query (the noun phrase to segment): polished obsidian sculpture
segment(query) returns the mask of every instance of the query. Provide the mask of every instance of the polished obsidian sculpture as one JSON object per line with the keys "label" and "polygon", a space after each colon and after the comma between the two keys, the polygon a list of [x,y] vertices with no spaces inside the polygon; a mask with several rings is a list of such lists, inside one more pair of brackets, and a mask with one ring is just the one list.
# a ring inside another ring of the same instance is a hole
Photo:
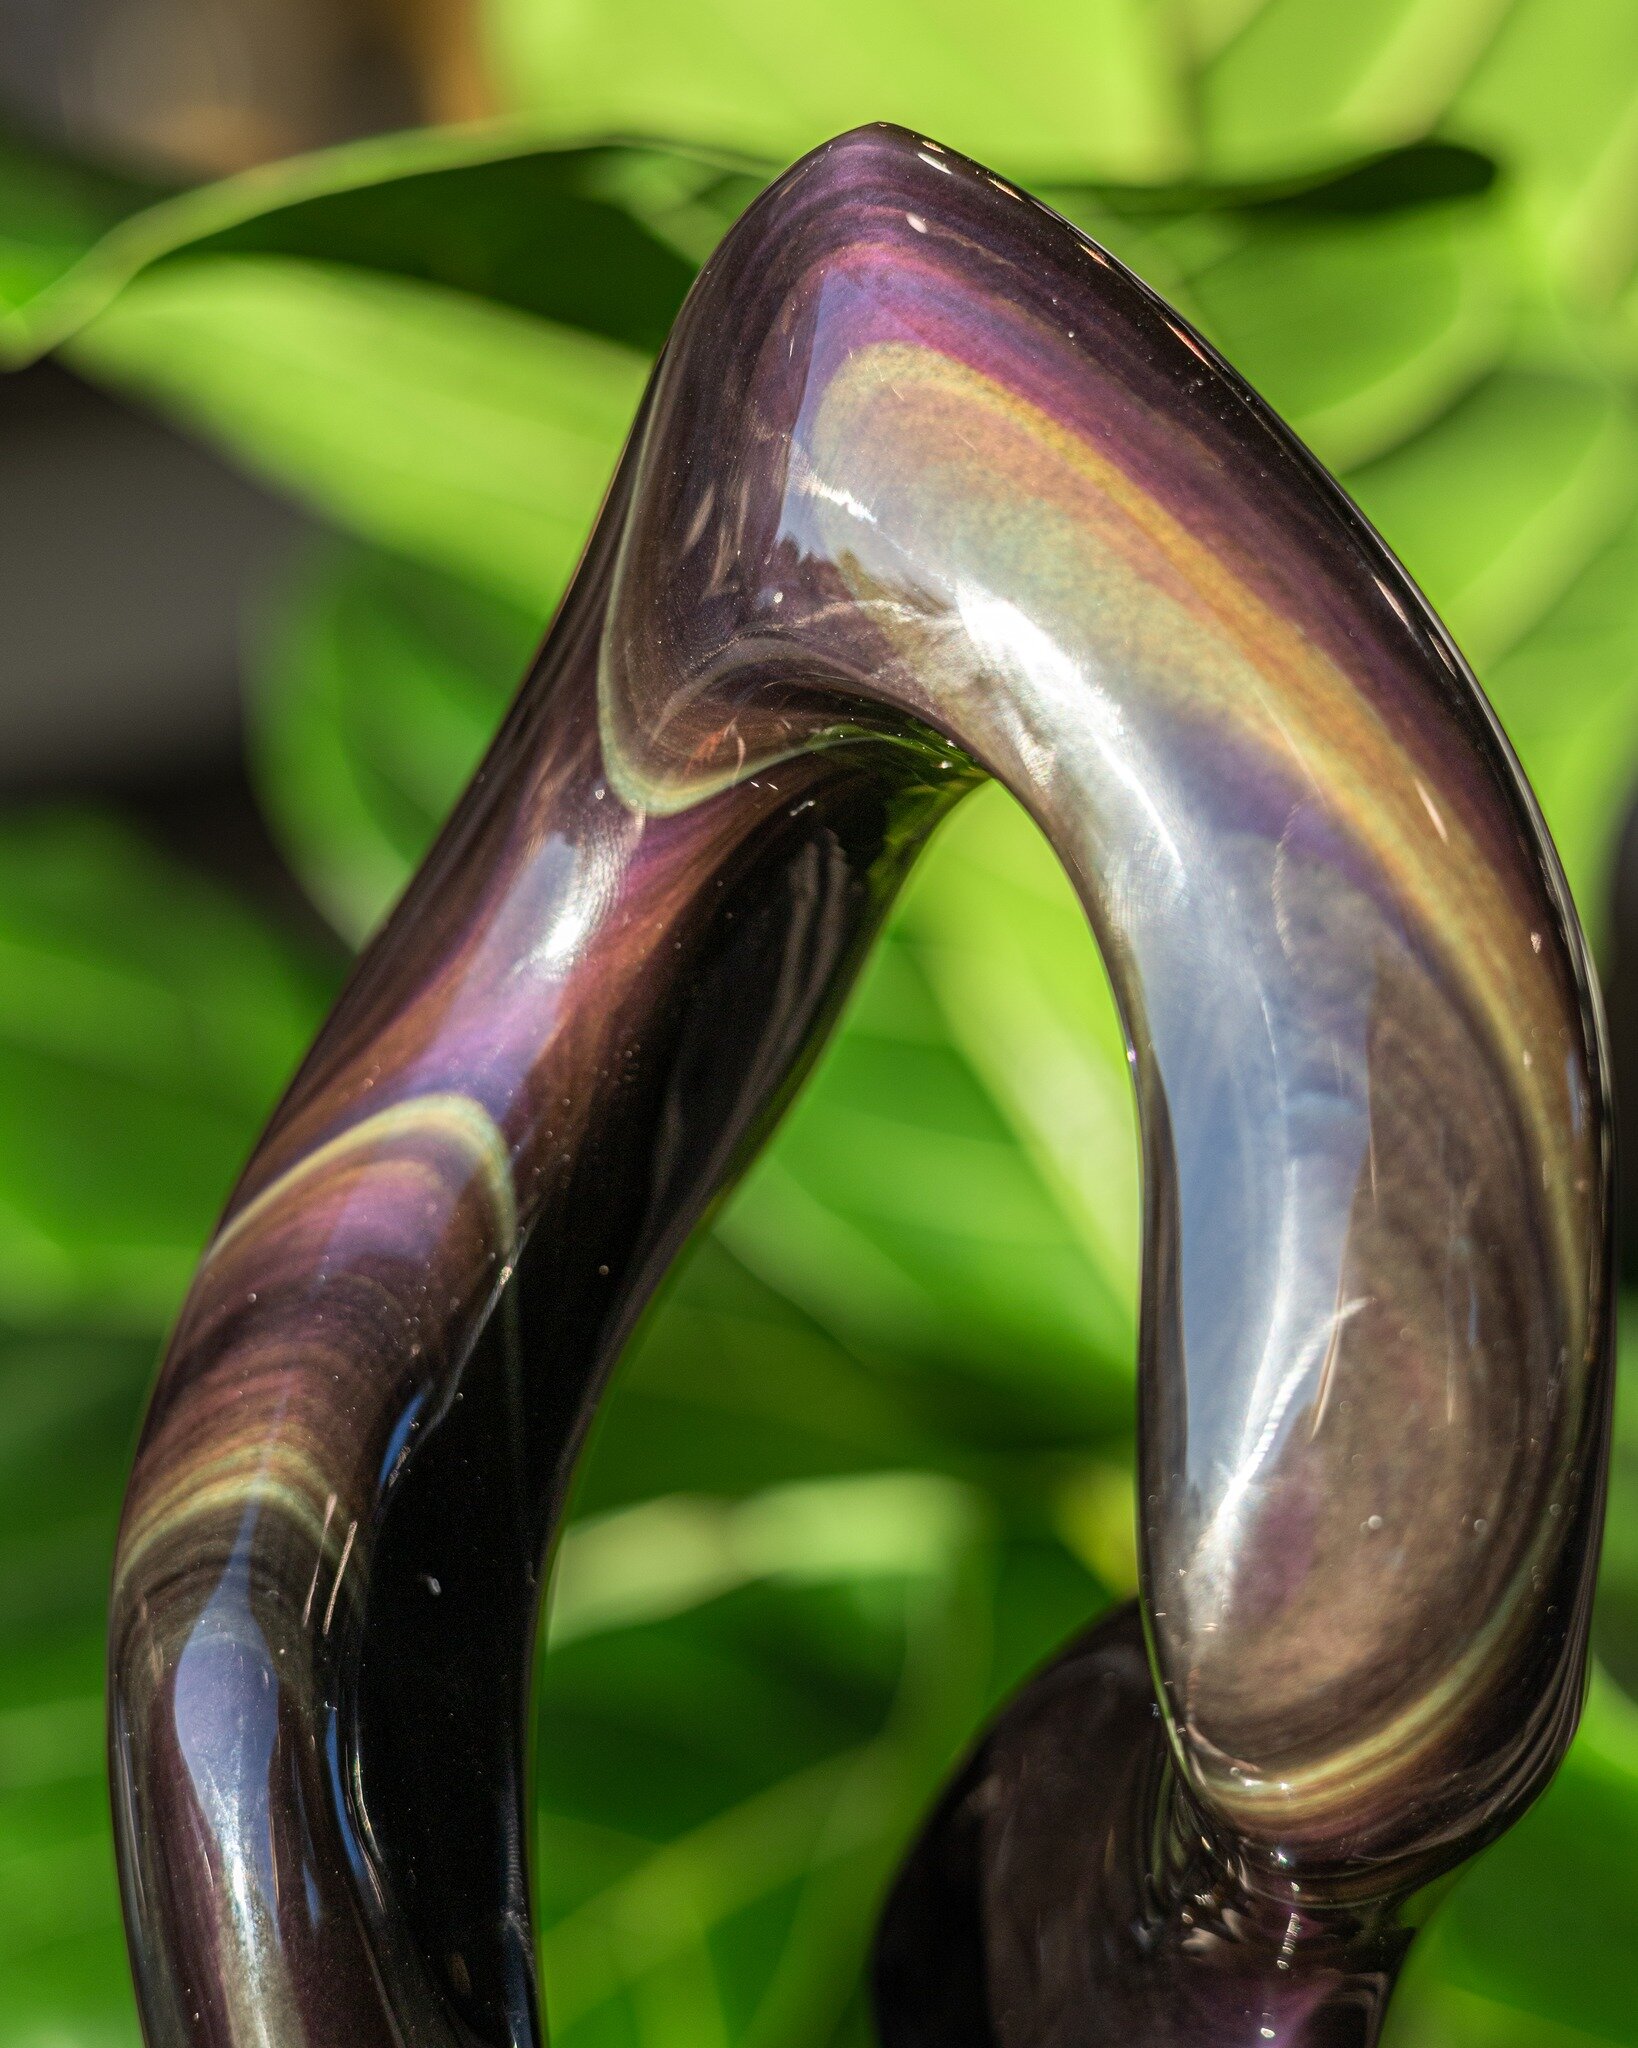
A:
{"label": "polished obsidian sculpture", "polygon": [[667,345],[580,572],[488,759],[319,1038],[237,1188],[182,1314],[141,1439],[120,1541],[113,1613],[112,1755],[122,1873],[141,2005],[152,2043],[447,2047],[538,2039],[522,1793],[530,1643],[545,1554],[592,1406],[637,1314],[697,1217],[763,1139],[824,1037],[898,883],[938,819],[983,772],[1003,779],[1039,822],[1080,891],[1123,1009],[1142,1121],[1141,1604],[1069,1649],[987,1735],[908,1862],[884,1918],[875,1981],[888,2048],[1367,2043],[1430,1889],[1523,1809],[1563,1754],[1579,1704],[1609,1407],[1609,1128],[1596,1007],[1580,935],[1539,816],[1469,672],[1410,581],[1340,491],[1205,343],[1105,252],[1001,180],[923,139],[870,128],[819,149],[753,206],[704,271]]}

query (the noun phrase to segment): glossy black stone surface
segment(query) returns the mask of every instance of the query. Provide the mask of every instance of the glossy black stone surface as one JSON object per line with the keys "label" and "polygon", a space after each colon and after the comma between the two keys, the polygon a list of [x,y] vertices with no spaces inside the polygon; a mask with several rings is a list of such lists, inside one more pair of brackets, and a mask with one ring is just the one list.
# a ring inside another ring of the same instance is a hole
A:
{"label": "glossy black stone surface", "polygon": [[1020,1690],[953,1781],[905,1864],[884,1912],[874,1959],[873,1994],[883,2048],[1081,2048],[1122,2041],[1160,2048],[1303,2043],[1308,2048],[1358,2048],[1374,2039],[1425,1900],[1371,1899],[1352,1907],[1304,1896],[1302,1881],[1249,1888],[1229,1846],[1213,1840],[1178,1784],[1158,1712],[1138,1608],[1131,1605],[1094,1627]]}
{"label": "glossy black stone surface", "polygon": [[[1574,1728],[1601,1511],[1610,1383],[1608,1115],[1596,1004],[1579,931],[1533,802],[1464,663],[1399,566],[1332,482],[1199,338],[1101,249],[1000,180],[919,137],[872,128],[804,159],[732,230],[680,315],[576,581],[486,762],[320,1036],[235,1191],[176,1328],[136,1456],[113,1590],[111,1739],[119,1849],[140,2001],[152,2043],[433,2048],[536,2040],[524,1782],[530,1642],[547,1549],[594,1404],[633,1322],[701,1211],[760,1144],[823,1040],[897,885],[940,816],[987,771],[1034,814],[1082,895],[1128,1028],[1145,1159],[1139,1532],[1150,1693],[1128,1621],[1037,1685],[981,1752],[982,1827],[956,1797],[909,1867],[881,1952],[889,2040],[1366,2043],[1427,1889],[1517,1815],[1547,1779]],[[982,1936],[983,1969],[927,1975],[945,1913]]]}

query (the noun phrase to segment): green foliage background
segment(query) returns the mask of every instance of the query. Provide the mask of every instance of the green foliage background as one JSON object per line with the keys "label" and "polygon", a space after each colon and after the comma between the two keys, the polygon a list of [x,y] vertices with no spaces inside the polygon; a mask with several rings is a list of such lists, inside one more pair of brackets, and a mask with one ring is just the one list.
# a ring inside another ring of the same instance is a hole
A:
{"label": "green foliage background", "polygon": [[[805,147],[862,118],[898,117],[995,164],[1089,227],[1191,316],[1333,466],[1424,585],[1475,663],[1537,786],[1595,941],[1604,944],[1613,844],[1638,768],[1638,4],[1633,0],[1348,0],[837,0],[805,10],[754,0],[487,0],[486,35],[513,113],[488,126],[375,140],[169,196],[9,147],[0,154],[0,349],[17,364],[46,351],[192,428],[319,514],[328,534],[248,631],[259,798],[296,874],[350,942],[378,919],[474,762],[570,569],[655,351],[697,265],[760,184]],[[572,2048],[818,2048],[868,2037],[857,1979],[875,1898],[925,1800],[987,1707],[1092,1611],[1130,1588],[1135,1162],[1123,1054],[1092,952],[1066,888],[1020,815],[989,791],[959,812],[924,865],[819,1077],[641,1332],[593,1446],[559,1564],[542,1686],[538,1858],[543,1957],[556,2040]],[[110,816],[39,810],[0,820],[0,2033],[5,2048],[134,2043],[101,1780],[101,1604],[123,1466],[156,1345],[227,1185],[329,998],[334,965],[220,886],[168,863]],[[1638,1416],[1624,1404],[1591,1706],[1571,1759],[1542,1805],[1463,1882],[1422,1947],[1395,2021],[1403,2048],[1571,2048],[1638,2041],[1638,1618]]]}

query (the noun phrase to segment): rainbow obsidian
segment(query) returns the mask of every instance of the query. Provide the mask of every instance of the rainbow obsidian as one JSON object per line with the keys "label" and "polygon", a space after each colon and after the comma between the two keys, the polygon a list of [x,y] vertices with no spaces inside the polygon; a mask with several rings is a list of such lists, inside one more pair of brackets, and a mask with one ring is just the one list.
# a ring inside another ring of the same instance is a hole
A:
{"label": "rainbow obsidian", "polygon": [[595,1400],[635,1318],[701,1211],[761,1143],[830,1027],[897,885],[937,820],[985,772],[1004,780],[1039,822],[1080,891],[1123,1009],[1142,1118],[1141,1606],[1068,1649],[987,1734],[908,1862],[885,1917],[875,1980],[887,2048],[1370,2042],[1427,1888],[1518,1815],[1553,1770],[1576,1721],[1601,1508],[1610,1384],[1609,1127],[1596,997],[1563,879],[1528,792],[1463,661],[1406,576],[1334,484],[1204,342],[1106,253],[1003,181],[927,141],[879,127],[832,142],[785,175],[723,242],[678,319],[577,578],[482,770],[327,1023],[238,1186],[176,1327],[132,1474],[113,1591],[111,1743],[121,1864],[140,2003],[154,2044],[439,2048],[537,2040],[523,1779],[531,1634],[549,1540]]}

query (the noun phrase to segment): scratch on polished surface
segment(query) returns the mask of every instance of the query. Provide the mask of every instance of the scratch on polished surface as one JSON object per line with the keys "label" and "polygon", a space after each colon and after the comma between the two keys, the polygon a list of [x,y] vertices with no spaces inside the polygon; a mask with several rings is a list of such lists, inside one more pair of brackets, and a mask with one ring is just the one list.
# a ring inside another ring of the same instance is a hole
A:
{"label": "scratch on polished surface", "polygon": [[1608,1425],[1609,1150],[1599,1026],[1581,939],[1534,805],[1459,654],[1358,512],[1204,343],[1102,250],[1000,181],[925,140],[872,128],[805,158],[734,228],[679,316],[581,571],[482,771],[340,1003],[248,1168],[178,1324],[137,1456],[116,1574],[112,1735],[122,1866],[144,2020],[154,2041],[462,2044],[536,2039],[522,1794],[528,1651],[543,1558],[591,1410],[625,1335],[690,1226],[763,1138],[825,1035],[897,884],[940,815],[985,771],[1008,783],[1049,837],[1084,900],[1133,1045],[1145,1166],[1140,1472],[1143,1623],[1118,1618],[1041,1675],[988,1736],[912,1857],[883,1927],[877,2005],[887,2046],[1371,2041],[1426,1888],[1522,1811],[1561,1756],[1577,1713]]}

